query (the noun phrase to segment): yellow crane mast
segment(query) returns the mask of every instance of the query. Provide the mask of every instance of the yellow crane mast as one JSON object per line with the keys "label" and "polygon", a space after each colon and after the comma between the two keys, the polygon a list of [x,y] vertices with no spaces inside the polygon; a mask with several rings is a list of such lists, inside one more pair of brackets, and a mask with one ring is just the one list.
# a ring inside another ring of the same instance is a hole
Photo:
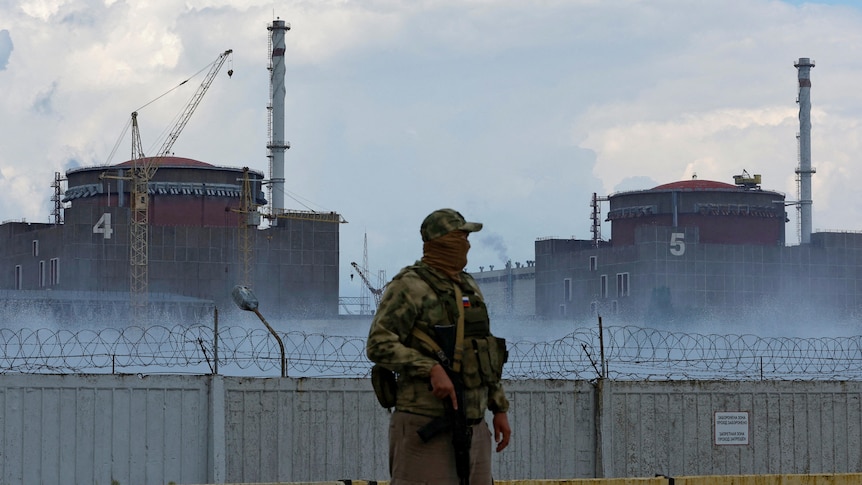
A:
{"label": "yellow crane mast", "polygon": [[231,209],[238,214],[238,242],[240,271],[239,278],[239,284],[252,289],[253,283],[252,267],[254,250],[254,230],[260,223],[260,214],[257,210],[248,167],[243,167],[243,172],[240,205],[238,209]]}
{"label": "yellow crane mast", "polygon": [[[132,154],[133,166],[129,175],[132,185],[130,229],[130,283],[131,303],[136,317],[144,317],[148,301],[148,220],[149,198],[148,187],[159,166],[160,161],[170,154],[170,150],[184,128],[217,74],[232,51],[229,49],[222,53],[213,63],[201,84],[184,109],[162,146],[154,156],[148,157],[143,154],[137,118],[137,111],[132,113]],[[232,76],[233,71],[229,70],[227,75]]]}

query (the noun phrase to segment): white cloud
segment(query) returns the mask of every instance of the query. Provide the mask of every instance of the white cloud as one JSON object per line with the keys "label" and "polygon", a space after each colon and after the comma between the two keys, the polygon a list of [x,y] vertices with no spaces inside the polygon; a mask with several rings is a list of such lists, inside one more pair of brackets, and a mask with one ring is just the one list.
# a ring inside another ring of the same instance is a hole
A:
{"label": "white cloud", "polygon": [[42,21],[46,21],[58,12],[61,6],[67,2],[60,0],[31,0],[27,1],[21,2],[20,9],[27,15],[38,19]]}
{"label": "white cloud", "polygon": [[[591,130],[582,145],[595,151],[600,162],[596,166],[595,172],[607,187],[612,187],[632,174],[643,174],[659,180],[673,181],[696,174],[700,177],[731,182],[731,176],[747,168],[755,170],[769,161],[764,158],[774,155],[758,145],[784,127],[791,129],[797,112],[791,108],[774,107],[761,109],[727,109],[687,114],[668,121],[641,121]],[[584,119],[583,124],[591,125],[591,119]],[[792,141],[791,137],[786,144],[790,148]]]}

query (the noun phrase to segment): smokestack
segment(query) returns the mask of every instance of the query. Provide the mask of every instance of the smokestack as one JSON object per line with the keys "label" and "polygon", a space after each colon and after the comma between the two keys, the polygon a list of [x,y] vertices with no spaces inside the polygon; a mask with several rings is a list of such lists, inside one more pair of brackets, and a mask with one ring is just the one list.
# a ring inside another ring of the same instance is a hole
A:
{"label": "smokestack", "polygon": [[[282,20],[274,20],[268,28],[271,32],[270,75],[270,103],[268,107],[269,115],[269,138],[267,147],[270,165],[271,215],[276,216],[284,212],[284,190],[285,172],[284,159],[285,151],[290,148],[290,144],[284,141],[285,97],[286,92],[284,83],[285,73],[285,64],[284,60],[285,48],[285,33],[290,29],[290,25]],[[270,222],[273,226],[278,225],[278,217],[273,217]]]}
{"label": "smokestack", "polygon": [[815,65],[813,61],[808,58],[799,58],[798,62],[794,64],[798,71],[799,92],[797,101],[799,105],[799,117],[800,129],[798,138],[799,148],[799,165],[796,171],[799,184],[799,199],[798,203],[800,226],[800,244],[807,244],[811,242],[812,224],[812,204],[811,175],[816,172],[811,166],[811,128],[810,113],[811,109],[810,94],[811,85],[810,72]]}

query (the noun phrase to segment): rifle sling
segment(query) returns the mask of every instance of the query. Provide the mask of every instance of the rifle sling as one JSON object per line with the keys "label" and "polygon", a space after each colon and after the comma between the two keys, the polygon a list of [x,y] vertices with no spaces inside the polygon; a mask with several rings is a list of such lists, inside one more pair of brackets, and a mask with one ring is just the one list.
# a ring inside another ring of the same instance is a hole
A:
{"label": "rifle sling", "polygon": [[452,364],[452,370],[458,374],[460,371],[462,358],[464,349],[463,350],[465,316],[462,293],[458,284],[454,283],[453,285],[455,292],[456,305],[458,309],[459,314],[456,331],[456,338],[453,363]]}
{"label": "rifle sling", "polygon": [[[464,325],[464,311],[462,298],[463,296],[459,286],[457,284],[453,284],[455,292],[456,304],[459,314],[456,330],[456,338],[454,354],[450,367],[452,371],[459,373],[461,368],[461,362],[463,357]],[[411,333],[414,337],[419,339],[431,348],[438,356],[445,355],[437,342],[426,333],[414,326]]]}

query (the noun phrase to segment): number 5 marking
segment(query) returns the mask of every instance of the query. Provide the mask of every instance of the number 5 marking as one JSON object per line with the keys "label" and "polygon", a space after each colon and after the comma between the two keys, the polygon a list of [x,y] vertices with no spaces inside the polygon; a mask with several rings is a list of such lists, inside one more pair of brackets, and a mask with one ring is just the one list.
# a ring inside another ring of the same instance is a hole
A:
{"label": "number 5 marking", "polygon": [[111,213],[104,213],[98,221],[93,227],[93,234],[103,234],[103,239],[110,239],[114,229],[111,228]]}
{"label": "number 5 marking", "polygon": [[684,255],[686,246],[684,240],[684,233],[672,233],[670,241],[670,253],[675,256],[680,256]]}

